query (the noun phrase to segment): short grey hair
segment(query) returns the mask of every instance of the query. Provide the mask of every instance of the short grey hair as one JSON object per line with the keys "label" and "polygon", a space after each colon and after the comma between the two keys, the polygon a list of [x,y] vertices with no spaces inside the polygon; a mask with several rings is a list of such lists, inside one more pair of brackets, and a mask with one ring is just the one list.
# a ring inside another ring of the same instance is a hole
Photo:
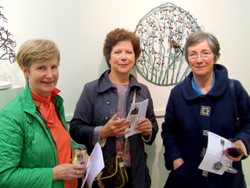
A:
{"label": "short grey hair", "polygon": [[209,46],[214,54],[214,63],[215,61],[216,63],[220,56],[220,45],[217,39],[213,34],[204,32],[202,31],[196,31],[198,32],[191,33],[188,37],[187,39],[184,47],[185,51],[184,53],[186,61],[189,63],[188,60],[188,48],[197,44],[204,41],[207,41]]}

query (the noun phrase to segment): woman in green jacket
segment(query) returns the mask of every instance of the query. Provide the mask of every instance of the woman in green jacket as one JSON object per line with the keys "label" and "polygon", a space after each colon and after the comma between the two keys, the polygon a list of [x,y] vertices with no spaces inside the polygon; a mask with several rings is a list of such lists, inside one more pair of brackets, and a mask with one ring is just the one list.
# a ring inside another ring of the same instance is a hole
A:
{"label": "woman in green jacket", "polygon": [[27,83],[24,91],[20,94],[2,110],[0,112],[0,187],[17,187],[22,188],[26,187],[61,188],[73,188],[77,186],[77,178],[83,177],[85,172],[85,164],[71,164],[71,139],[68,133],[68,128],[66,124],[64,113],[63,102],[62,98],[58,94],[59,90],[55,88],[58,80],[59,74],[58,68],[60,59],[60,53],[55,43],[49,40],[40,39],[28,40],[21,46],[17,55],[17,61],[25,76]]}

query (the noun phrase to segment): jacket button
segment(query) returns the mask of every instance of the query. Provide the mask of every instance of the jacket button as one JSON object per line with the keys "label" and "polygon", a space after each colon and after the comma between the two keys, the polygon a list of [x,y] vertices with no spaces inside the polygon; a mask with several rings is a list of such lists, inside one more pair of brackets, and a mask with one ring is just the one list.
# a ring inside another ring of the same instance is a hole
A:
{"label": "jacket button", "polygon": [[206,153],[206,148],[203,147],[200,155],[202,157],[204,157]]}
{"label": "jacket button", "polygon": [[30,117],[28,117],[27,120],[28,123],[30,124],[32,121]]}
{"label": "jacket button", "polygon": [[203,130],[203,136],[208,136],[208,134],[209,130]]}
{"label": "jacket button", "polygon": [[208,171],[204,171],[203,169],[202,174],[202,176],[207,177],[208,177]]}
{"label": "jacket button", "polygon": [[108,101],[105,103],[108,105],[111,103]]}

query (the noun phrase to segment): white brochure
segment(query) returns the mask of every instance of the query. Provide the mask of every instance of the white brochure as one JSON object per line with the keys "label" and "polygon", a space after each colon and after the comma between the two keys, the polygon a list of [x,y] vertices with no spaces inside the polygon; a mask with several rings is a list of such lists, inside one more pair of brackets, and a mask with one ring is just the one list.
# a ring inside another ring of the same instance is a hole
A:
{"label": "white brochure", "polygon": [[198,168],[209,172],[217,174],[222,175],[230,164],[231,160],[226,157],[223,153],[222,150],[227,148],[231,146],[231,142],[228,140],[218,135],[211,132],[208,132],[208,145],[205,156],[204,157]]}
{"label": "white brochure", "polygon": [[88,186],[88,187],[92,187],[93,182],[95,178],[104,167],[104,163],[102,151],[100,146],[97,142],[88,160],[88,162],[86,166],[86,171],[85,178],[83,180],[81,188],[84,186],[85,182],[87,182]]}
{"label": "white brochure", "polygon": [[148,99],[145,100],[137,103],[132,103],[128,114],[126,119],[132,120],[131,121],[131,126],[126,129],[132,131],[128,133],[125,135],[125,139],[126,138],[132,135],[137,134],[142,132],[136,129],[135,128],[135,127],[139,120],[145,117],[148,105]]}

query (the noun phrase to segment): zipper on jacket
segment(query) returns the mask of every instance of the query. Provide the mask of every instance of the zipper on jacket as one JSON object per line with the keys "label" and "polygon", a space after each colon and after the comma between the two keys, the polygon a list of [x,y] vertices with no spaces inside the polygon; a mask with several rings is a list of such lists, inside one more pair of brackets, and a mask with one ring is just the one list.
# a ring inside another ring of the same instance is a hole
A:
{"label": "zipper on jacket", "polygon": [[45,130],[46,133],[49,138],[50,136],[49,140],[53,148],[56,164],[58,164],[57,150],[55,146],[56,146],[56,144],[54,140],[51,132],[44,119],[40,113],[40,112],[36,110],[36,115],[38,115],[38,118],[37,118],[40,123]]}

